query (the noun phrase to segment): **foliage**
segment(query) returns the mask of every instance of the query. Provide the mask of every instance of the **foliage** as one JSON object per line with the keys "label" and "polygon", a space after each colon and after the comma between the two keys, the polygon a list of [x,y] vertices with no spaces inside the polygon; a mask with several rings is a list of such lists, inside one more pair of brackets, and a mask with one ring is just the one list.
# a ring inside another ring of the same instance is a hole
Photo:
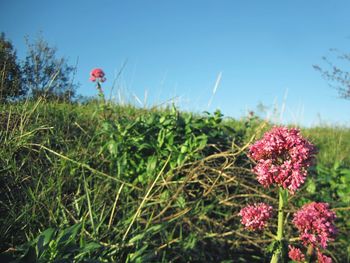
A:
{"label": "foliage", "polygon": [[[194,118],[190,113],[186,116],[181,116],[174,106],[171,110],[167,110],[161,113],[146,112],[132,120],[127,117],[121,117],[114,121],[108,120],[103,122],[101,131],[102,139],[105,143],[102,145],[101,154],[110,161],[110,171],[116,174],[119,179],[127,178],[134,184],[140,183],[147,184],[156,174],[160,167],[162,167],[169,156],[169,165],[171,169],[182,166],[187,162],[191,162],[222,149],[228,144],[229,139],[220,128],[221,116],[220,112],[216,112],[213,116],[208,115],[208,118]],[[215,143],[216,147],[208,147],[204,149],[210,143]]]}
{"label": "foliage", "polygon": [[20,67],[18,63],[16,53],[12,44],[10,40],[6,39],[5,34],[1,32],[0,39],[0,102],[18,97],[25,95],[26,91],[22,84],[21,71]]}
{"label": "foliage", "polygon": [[[238,212],[249,201],[276,203],[276,192],[272,189],[264,190],[256,184],[256,178],[251,172],[252,163],[245,153],[250,141],[260,136],[266,127],[260,120],[240,121],[224,119],[220,112],[198,115],[183,113],[172,107],[164,109],[138,109],[130,105],[124,106],[110,104],[101,112],[98,102],[89,102],[83,105],[60,103],[51,103],[40,101],[1,105],[0,156],[0,251],[19,259],[30,250],[38,261],[61,260],[66,259],[85,262],[89,259],[99,262],[202,262],[264,262],[271,254],[266,245],[270,240],[270,236],[259,232],[249,237],[239,222]],[[348,242],[346,235],[349,231],[348,211],[339,208],[349,206],[346,199],[348,188],[347,174],[349,157],[343,154],[349,147],[349,141],[345,139],[349,130],[327,127],[314,130],[302,130],[318,147],[322,157],[307,182],[302,201],[290,199],[291,212],[310,200],[325,200],[327,194],[332,207],[337,208],[337,226],[340,231],[340,237],[330,248],[338,262],[346,262]],[[57,248],[60,238],[68,229],[77,229],[72,246]],[[295,237],[295,230],[287,227],[288,238]],[[336,151],[330,145],[338,145],[339,136],[344,138]],[[344,156],[336,169],[332,166],[340,156]],[[84,254],[85,245],[93,243],[93,248]],[[273,232],[277,221],[268,226]],[[49,240],[42,246],[41,240]],[[44,239],[51,232],[50,238]],[[332,179],[326,178],[330,173]],[[333,158],[333,162],[326,157]]]}
{"label": "foliage", "polygon": [[73,82],[73,76],[75,71],[75,67],[69,65],[67,59],[63,57],[59,58],[57,55],[57,49],[54,47],[50,47],[48,43],[40,36],[32,43],[26,38],[27,50],[27,55],[22,66],[24,84],[26,85],[30,92],[31,98],[36,99],[43,96],[46,100],[69,101],[74,97],[76,86]]}
{"label": "foliage", "polygon": [[33,240],[17,248],[16,255],[11,255],[5,252],[2,256],[4,260],[15,262],[74,262],[95,262],[97,260],[89,259],[93,253],[96,258],[97,253],[103,253],[103,247],[99,244],[93,241],[87,242],[83,239],[84,235],[82,231],[82,225],[80,222],[69,227],[58,229],[49,228],[44,231]]}

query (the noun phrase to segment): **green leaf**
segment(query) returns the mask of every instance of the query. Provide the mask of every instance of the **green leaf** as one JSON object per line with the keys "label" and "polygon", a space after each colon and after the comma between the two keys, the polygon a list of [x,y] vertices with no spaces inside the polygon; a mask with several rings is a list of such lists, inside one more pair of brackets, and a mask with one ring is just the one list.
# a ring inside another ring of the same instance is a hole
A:
{"label": "green leaf", "polygon": [[180,166],[184,164],[185,158],[186,157],[185,154],[181,153],[180,153],[177,160],[177,165]]}
{"label": "green leaf", "polygon": [[165,134],[166,134],[164,129],[161,129],[158,134],[157,140],[160,148],[161,146],[162,148],[163,143],[164,145]]}
{"label": "green leaf", "polygon": [[178,207],[182,209],[186,207],[186,201],[184,197],[183,196],[179,196],[176,201],[176,203],[178,206]]}
{"label": "green leaf", "polygon": [[189,250],[194,248],[197,242],[197,238],[195,234],[191,233],[190,233],[188,237],[184,240],[184,245],[183,243],[184,249]]}
{"label": "green leaf", "polygon": [[145,244],[143,247],[139,248],[136,252],[132,253],[129,254],[127,260],[127,262],[141,262],[139,263],[143,262],[142,257],[142,256],[148,247],[149,246]]}
{"label": "green leaf", "polygon": [[166,119],[165,115],[164,117],[163,115],[159,120],[159,121],[161,124],[164,123],[164,122]]}
{"label": "green leaf", "polygon": [[42,253],[43,253],[47,246],[50,242],[51,241],[53,236],[55,232],[56,231],[52,228],[49,228],[42,232],[38,238],[37,244],[38,254],[39,258]]}
{"label": "green leaf", "polygon": [[149,174],[153,174],[156,169],[157,162],[157,158],[156,156],[152,156],[148,158],[147,166],[146,170],[147,168],[147,173]]}
{"label": "green leaf", "polygon": [[203,149],[207,144],[208,138],[207,136],[203,134],[203,135],[198,136],[196,139],[200,141],[199,142],[198,149]]}
{"label": "green leaf", "polygon": [[271,253],[278,249],[280,246],[280,242],[276,240],[274,241],[267,246],[266,249],[267,252]]}
{"label": "green leaf", "polygon": [[129,244],[132,244],[144,238],[146,233],[147,232],[143,232],[141,233],[136,235],[129,240]]}
{"label": "green leaf", "polygon": [[118,143],[116,141],[112,140],[110,140],[107,145],[108,150],[110,153],[111,154],[115,156],[118,154]]}
{"label": "green leaf", "polygon": [[315,193],[316,189],[316,185],[314,181],[314,180],[311,179],[309,180],[308,181],[306,189],[308,192],[312,194]]}
{"label": "green leaf", "polygon": [[163,227],[163,225],[161,224],[157,224],[159,225],[155,225],[151,227],[150,227],[145,231],[148,233],[154,233],[152,234],[159,232]]}
{"label": "green leaf", "polygon": [[40,237],[43,237],[43,244],[44,246],[48,244],[52,239],[53,234],[54,236],[55,230],[56,229],[50,228],[47,229],[41,233]]}
{"label": "green leaf", "polygon": [[99,243],[94,242],[90,242],[86,244],[85,243],[84,247],[82,247],[81,251],[84,252],[91,252],[102,247],[101,246]]}
{"label": "green leaf", "polygon": [[186,145],[182,145],[180,151],[181,153],[185,153],[188,152],[188,146]]}
{"label": "green leaf", "polygon": [[61,232],[60,232],[57,243],[61,246],[65,246],[69,244],[72,241],[74,241],[81,227],[81,223],[79,223],[65,229]]}

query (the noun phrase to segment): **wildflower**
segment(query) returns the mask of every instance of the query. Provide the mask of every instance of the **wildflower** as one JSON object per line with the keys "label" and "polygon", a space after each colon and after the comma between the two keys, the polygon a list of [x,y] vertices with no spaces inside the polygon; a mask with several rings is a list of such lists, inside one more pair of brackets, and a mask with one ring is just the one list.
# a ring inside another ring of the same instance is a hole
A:
{"label": "wildflower", "polygon": [[319,247],[326,248],[328,241],[332,241],[337,232],[334,222],[336,216],[334,212],[329,209],[329,205],[326,203],[319,203],[313,202],[303,206],[301,209],[294,214],[293,223],[300,232],[300,237],[306,247],[309,243],[310,244],[315,247]]}
{"label": "wildflower", "polygon": [[303,262],[305,261],[305,257],[303,253],[302,253],[300,249],[293,246],[289,245],[289,252],[288,254],[289,258],[293,260],[294,261],[299,262]]}
{"label": "wildflower", "polygon": [[317,257],[318,263],[332,263],[332,259],[331,258],[324,255],[319,251],[317,253]]}
{"label": "wildflower", "polygon": [[100,82],[104,82],[106,80],[105,75],[105,74],[102,69],[98,68],[93,69],[90,73],[90,77],[89,79],[94,82],[96,81]]}
{"label": "wildflower", "polygon": [[268,219],[271,217],[272,207],[264,203],[259,203],[257,204],[251,205],[245,206],[247,207],[242,208],[239,214],[242,217],[241,222],[245,227],[246,229],[251,230],[263,229],[266,225]]}
{"label": "wildflower", "polygon": [[265,133],[262,139],[258,141],[250,147],[249,152],[250,157],[258,163],[252,171],[257,174],[257,179],[264,187],[268,187],[274,183],[283,187],[293,194],[304,183],[307,175],[307,169],[311,164],[314,158],[316,152],[316,148],[312,144],[302,137],[299,130],[294,128],[289,129],[285,127],[275,127],[269,132]]}

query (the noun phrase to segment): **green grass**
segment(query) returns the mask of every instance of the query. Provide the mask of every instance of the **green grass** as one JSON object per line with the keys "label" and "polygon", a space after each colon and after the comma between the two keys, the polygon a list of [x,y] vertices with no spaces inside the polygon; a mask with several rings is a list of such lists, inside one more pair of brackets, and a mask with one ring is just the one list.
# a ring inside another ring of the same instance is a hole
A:
{"label": "green grass", "polygon": [[[270,126],[259,119],[233,120],[223,119],[220,113],[198,115],[178,112],[175,108],[153,109],[139,109],[132,106],[110,105],[102,111],[97,103],[82,105],[38,102],[1,105],[0,158],[0,252],[8,251],[1,256],[9,258],[27,257],[42,262],[52,262],[58,258],[78,262],[93,259],[102,262],[210,262],[266,262],[272,253],[265,249],[270,236],[260,233],[247,233],[240,224],[237,213],[246,202],[267,200],[276,206],[276,193],[273,189],[267,190],[256,184],[255,178],[250,171],[252,164],[246,154],[247,146]],[[350,129],[338,127],[319,127],[301,130],[319,149],[317,169],[313,170],[303,190],[302,199],[291,202],[291,211],[309,200],[327,200],[338,208],[340,238],[328,249],[335,260],[345,263],[349,256],[349,242],[345,239],[349,229],[349,215],[340,207],[350,207],[346,197],[349,185],[347,172],[350,167]],[[287,227],[288,237],[294,237],[294,229]],[[276,222],[272,222],[268,230],[274,234]]]}
{"label": "green grass", "polygon": [[336,161],[340,162],[344,166],[350,167],[350,129],[343,127],[333,127],[326,126],[322,127],[318,127],[307,129],[305,129],[304,134],[310,138],[317,145],[319,149],[319,153],[317,156],[319,162],[329,167],[333,166]]}

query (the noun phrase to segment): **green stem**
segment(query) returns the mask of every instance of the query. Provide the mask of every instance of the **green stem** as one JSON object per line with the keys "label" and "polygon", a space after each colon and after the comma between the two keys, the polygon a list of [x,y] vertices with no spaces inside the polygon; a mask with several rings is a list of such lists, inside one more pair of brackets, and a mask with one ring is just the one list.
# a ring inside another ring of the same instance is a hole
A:
{"label": "green stem", "polygon": [[279,191],[279,201],[278,218],[277,237],[276,239],[279,244],[279,245],[275,250],[273,255],[271,259],[271,263],[274,263],[283,262],[284,260],[283,250],[282,245],[283,237],[284,209],[286,199],[284,195],[284,191],[280,186]]}
{"label": "green stem", "polygon": [[102,89],[101,84],[100,82],[97,82],[97,85],[98,95],[100,99],[98,102],[100,110],[103,113],[101,114],[104,120],[107,120],[106,107],[106,102],[104,94]]}
{"label": "green stem", "polygon": [[99,93],[99,96],[102,100],[104,104],[105,102],[105,97],[101,86],[100,82],[97,82],[97,89]]}

